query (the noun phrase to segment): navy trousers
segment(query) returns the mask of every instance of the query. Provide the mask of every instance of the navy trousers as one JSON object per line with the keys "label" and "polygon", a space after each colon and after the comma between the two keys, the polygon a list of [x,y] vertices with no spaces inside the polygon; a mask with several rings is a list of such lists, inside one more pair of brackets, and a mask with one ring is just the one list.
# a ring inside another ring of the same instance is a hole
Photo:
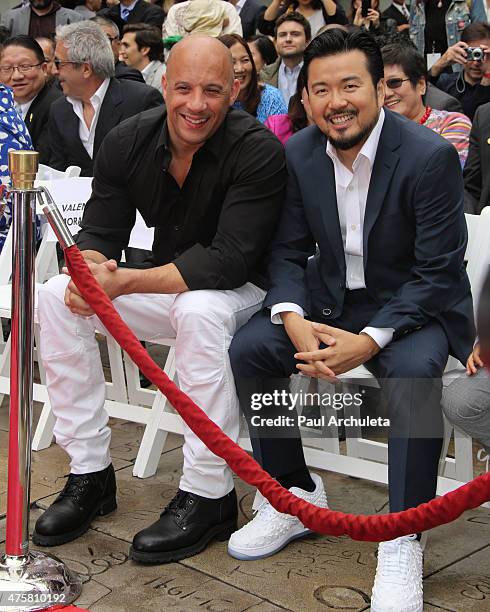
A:
{"label": "navy trousers", "polygon": [[[394,340],[365,365],[378,379],[388,407],[388,417],[391,423],[388,441],[390,511],[395,512],[416,506],[433,498],[436,492],[438,465],[442,443],[441,378],[448,356],[448,340],[440,324],[434,320],[421,328]],[[236,334],[230,346],[230,358],[241,406],[249,425],[255,459],[276,479],[306,466],[299,432],[296,426],[275,427],[267,435],[267,429],[251,427],[250,419],[257,412],[251,409],[252,393],[267,393],[288,388],[289,376],[297,371],[294,356],[296,350],[286,334],[284,326],[271,323],[269,309],[257,313]],[[334,321],[312,315],[314,320],[357,333],[366,326],[379,305],[375,304],[365,290],[347,292],[342,316]],[[287,407],[277,404],[260,410],[263,416],[292,415]]]}

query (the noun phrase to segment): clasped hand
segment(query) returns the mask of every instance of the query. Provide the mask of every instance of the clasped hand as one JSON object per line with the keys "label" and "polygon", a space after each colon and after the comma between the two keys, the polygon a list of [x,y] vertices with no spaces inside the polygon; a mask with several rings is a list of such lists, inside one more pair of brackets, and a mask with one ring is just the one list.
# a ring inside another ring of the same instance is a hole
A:
{"label": "clasped hand", "polygon": [[[90,270],[107,295],[112,300],[122,294],[121,282],[117,273],[118,269],[117,262],[111,259],[102,263],[95,263],[88,260],[86,262]],[[83,316],[90,316],[95,313],[82,296],[72,279],[68,284],[66,289],[64,298],[65,304],[73,314],[77,314]],[[63,268],[63,273],[68,274],[67,268]]]}
{"label": "clasped hand", "polygon": [[[348,371],[364,363],[378,353],[380,348],[368,334],[355,334],[323,324],[308,321],[294,314],[289,317],[283,317],[284,324],[289,337],[298,351],[294,356],[298,360],[304,362],[296,365],[297,369],[307,375],[332,381],[336,381],[338,375]],[[319,348],[321,344],[326,345],[325,348]]]}

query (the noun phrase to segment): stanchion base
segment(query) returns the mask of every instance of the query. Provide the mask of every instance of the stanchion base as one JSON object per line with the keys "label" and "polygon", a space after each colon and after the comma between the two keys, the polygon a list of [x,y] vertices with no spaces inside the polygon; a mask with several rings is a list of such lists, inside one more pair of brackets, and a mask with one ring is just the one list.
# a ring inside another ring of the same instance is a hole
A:
{"label": "stanchion base", "polygon": [[32,551],[23,557],[15,557],[4,555],[0,557],[0,612],[33,612],[53,607],[62,607],[70,604],[77,599],[81,592],[82,586],[80,577],[66,566],[59,558],[36,551]]}

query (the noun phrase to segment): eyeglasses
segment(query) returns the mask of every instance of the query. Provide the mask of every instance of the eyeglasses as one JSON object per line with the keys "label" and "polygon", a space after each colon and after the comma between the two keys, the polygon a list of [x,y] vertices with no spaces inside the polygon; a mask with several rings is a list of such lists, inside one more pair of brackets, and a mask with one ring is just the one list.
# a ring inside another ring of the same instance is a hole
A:
{"label": "eyeglasses", "polygon": [[13,73],[16,68],[21,74],[28,74],[36,67],[40,66],[45,62],[41,62],[33,65],[29,64],[16,65],[12,66],[0,66],[0,74],[5,77],[10,77]]}
{"label": "eyeglasses", "polygon": [[111,44],[115,41],[118,40],[120,39],[118,38],[120,37],[116,36],[111,37],[111,36],[107,34],[107,37]]}
{"label": "eyeglasses", "polygon": [[386,84],[388,88],[392,89],[396,89],[400,88],[403,83],[403,82],[411,80],[408,78],[403,79],[401,78],[392,78],[386,80]]}
{"label": "eyeglasses", "polygon": [[82,62],[70,61],[66,61],[60,60],[55,58],[54,60],[53,58],[53,63],[54,63],[57,69],[65,65],[71,64],[76,65],[81,65]]}

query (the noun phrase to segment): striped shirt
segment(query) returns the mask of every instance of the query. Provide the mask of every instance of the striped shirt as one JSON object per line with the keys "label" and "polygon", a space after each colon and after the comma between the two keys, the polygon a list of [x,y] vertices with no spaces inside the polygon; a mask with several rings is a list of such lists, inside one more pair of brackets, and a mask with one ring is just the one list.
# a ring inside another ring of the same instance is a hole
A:
{"label": "striped shirt", "polygon": [[433,109],[424,124],[424,125],[451,142],[458,152],[462,168],[464,167],[468,155],[469,137],[472,125],[471,121],[467,116],[460,113]]}

